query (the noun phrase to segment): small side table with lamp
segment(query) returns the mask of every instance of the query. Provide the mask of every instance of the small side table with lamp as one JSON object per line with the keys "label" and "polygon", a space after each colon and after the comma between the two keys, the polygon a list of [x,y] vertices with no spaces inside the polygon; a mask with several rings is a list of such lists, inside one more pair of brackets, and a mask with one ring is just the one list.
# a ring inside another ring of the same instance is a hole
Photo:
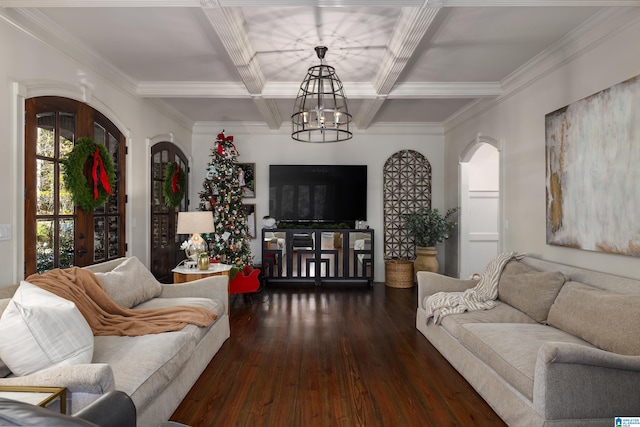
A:
{"label": "small side table with lamp", "polygon": [[196,211],[194,212],[178,212],[177,234],[191,234],[184,248],[186,254],[188,258],[184,265],[179,265],[171,271],[174,273],[174,283],[183,283],[214,275],[229,275],[229,271],[233,266],[222,264],[210,264],[208,254],[208,249],[207,244],[199,233],[211,233],[215,231],[215,227],[211,211]]}
{"label": "small side table with lamp", "polygon": [[[195,263],[197,267],[200,258],[201,254],[206,254],[208,251],[208,245],[199,233],[213,233],[215,229],[212,212],[208,211],[197,211],[193,212],[178,212],[177,234],[192,234],[185,243],[184,249],[188,259],[187,263]],[[207,270],[209,267],[208,257],[206,257],[206,261],[202,266],[198,266],[203,270]]]}

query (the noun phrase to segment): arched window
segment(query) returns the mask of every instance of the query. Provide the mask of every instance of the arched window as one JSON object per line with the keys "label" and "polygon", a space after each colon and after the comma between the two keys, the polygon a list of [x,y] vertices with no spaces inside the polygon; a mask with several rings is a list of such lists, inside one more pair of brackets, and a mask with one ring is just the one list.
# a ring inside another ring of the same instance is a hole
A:
{"label": "arched window", "polygon": [[[25,107],[26,120],[25,129],[25,277],[33,273],[73,266],[84,266],[124,256],[126,250],[125,233],[125,138],[112,122],[98,111],[81,102],[66,98],[54,97],[34,97],[26,100]],[[116,183],[113,193],[104,205],[91,212],[84,212],[73,205],[69,189],[65,188],[62,177],[61,159],[72,150],[76,140],[81,137],[91,137],[97,143],[105,145],[114,162]]]}

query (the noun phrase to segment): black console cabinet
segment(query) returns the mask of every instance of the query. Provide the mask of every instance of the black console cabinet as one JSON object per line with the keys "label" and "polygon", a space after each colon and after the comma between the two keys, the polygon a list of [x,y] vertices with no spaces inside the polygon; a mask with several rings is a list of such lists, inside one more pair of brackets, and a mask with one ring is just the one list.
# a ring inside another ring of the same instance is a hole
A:
{"label": "black console cabinet", "polygon": [[262,229],[262,261],[263,279],[267,282],[312,282],[319,286],[324,282],[339,282],[364,281],[371,285],[374,278],[374,229]]}

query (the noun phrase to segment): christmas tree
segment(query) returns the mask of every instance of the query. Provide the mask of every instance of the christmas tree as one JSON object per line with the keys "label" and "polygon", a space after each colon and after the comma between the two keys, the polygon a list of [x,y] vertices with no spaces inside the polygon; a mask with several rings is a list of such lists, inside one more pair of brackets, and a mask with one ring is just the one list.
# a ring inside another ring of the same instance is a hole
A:
{"label": "christmas tree", "polygon": [[247,215],[242,203],[242,192],[237,161],[238,152],[233,142],[233,136],[224,136],[224,129],[217,137],[213,147],[207,173],[200,196],[199,210],[212,211],[216,231],[208,236],[212,256],[220,262],[237,266],[251,265],[251,255]]}

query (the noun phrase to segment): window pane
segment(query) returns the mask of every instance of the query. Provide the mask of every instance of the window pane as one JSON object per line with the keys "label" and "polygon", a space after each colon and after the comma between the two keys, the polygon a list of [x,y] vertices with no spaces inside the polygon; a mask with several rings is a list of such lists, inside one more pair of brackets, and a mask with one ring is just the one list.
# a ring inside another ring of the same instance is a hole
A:
{"label": "window pane", "polygon": [[118,217],[109,217],[109,258],[117,257],[119,252],[118,251],[119,247],[118,222]]}
{"label": "window pane", "polygon": [[51,161],[36,159],[37,171],[37,185],[36,192],[37,204],[36,215],[49,215],[54,213],[54,163]]}
{"label": "window pane", "polygon": [[60,257],[59,262],[59,268],[66,268],[74,265],[74,220],[69,218],[67,219],[61,219],[59,223],[59,233],[60,237],[59,242],[60,247],[59,250]]}
{"label": "window pane", "polygon": [[55,113],[44,113],[36,115],[37,129],[36,154],[37,156],[54,157],[55,153],[55,136],[54,132],[55,120]]}
{"label": "window pane", "polygon": [[94,142],[106,145],[106,133],[107,135],[105,128],[98,124],[99,123],[94,123]]}
{"label": "window pane", "polygon": [[72,215],[74,212],[74,205],[72,201],[72,197],[71,193],[64,183],[62,170],[60,167],[59,172],[59,214],[64,215]]}
{"label": "window pane", "polygon": [[105,217],[100,217],[98,218],[94,218],[94,261],[101,261],[105,259]]}
{"label": "window pane", "polygon": [[163,184],[162,181],[153,181],[152,187],[153,191],[152,198],[152,207],[153,213],[159,213],[163,211],[163,201],[162,188]]}
{"label": "window pane", "polygon": [[161,154],[162,153],[158,152],[153,155],[153,164],[152,169],[153,179],[162,180],[163,178],[163,173],[162,169],[163,165],[161,159]]}
{"label": "window pane", "polygon": [[53,269],[54,267],[54,239],[55,235],[54,224],[52,220],[38,220],[36,223],[37,228],[36,243],[36,270],[38,273]]}
{"label": "window pane", "polygon": [[109,141],[108,146],[108,150],[112,158],[114,165],[114,169],[116,172],[116,176],[119,168],[119,142],[117,138],[113,135],[109,133],[108,135]]}
{"label": "window pane", "polygon": [[75,114],[71,113],[60,113],[60,121],[59,156],[63,157],[67,154],[73,149],[75,138]]}

